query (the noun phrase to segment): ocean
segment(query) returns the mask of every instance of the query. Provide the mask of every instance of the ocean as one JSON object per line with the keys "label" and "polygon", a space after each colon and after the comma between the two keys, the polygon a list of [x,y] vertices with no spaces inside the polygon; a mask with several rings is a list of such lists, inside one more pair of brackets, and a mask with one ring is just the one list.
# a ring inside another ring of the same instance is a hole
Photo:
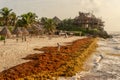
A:
{"label": "ocean", "polygon": [[89,68],[88,70],[78,73],[74,76],[70,78],[64,79],[59,79],[62,80],[120,80],[120,32],[115,32],[110,34],[114,37],[113,38],[105,39],[100,38],[98,42],[98,46],[96,50],[93,55],[92,55],[90,60],[88,62],[87,61],[85,65],[87,65],[86,68],[86,69]]}

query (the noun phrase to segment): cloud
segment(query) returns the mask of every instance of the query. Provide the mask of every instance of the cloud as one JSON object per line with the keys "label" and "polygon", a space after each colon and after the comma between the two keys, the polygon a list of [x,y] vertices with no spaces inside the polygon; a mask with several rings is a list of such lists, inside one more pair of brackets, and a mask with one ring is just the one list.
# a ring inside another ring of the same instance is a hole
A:
{"label": "cloud", "polygon": [[[102,17],[102,18],[105,22],[106,27],[108,27],[105,29],[118,30],[119,25],[120,26],[119,22],[120,18],[120,10],[119,12],[120,7],[119,2],[120,4],[120,0],[0,0],[0,8],[6,7],[10,7],[8,8],[13,9],[13,11],[17,13],[17,15],[19,15],[23,13],[25,13],[29,11],[35,12],[39,17],[45,16],[48,17],[52,17],[57,16],[62,19],[72,17],[70,18],[74,18],[77,14],[78,15],[79,10],[80,11],[85,12],[94,12],[92,13],[99,17],[103,16]],[[117,26],[116,28],[112,26]],[[120,28],[119,29],[120,31]]]}
{"label": "cloud", "polygon": [[92,12],[90,11],[97,13],[100,11],[102,4],[103,0],[81,0],[80,2],[81,4],[79,5],[83,6],[81,7],[87,11],[89,11]]}

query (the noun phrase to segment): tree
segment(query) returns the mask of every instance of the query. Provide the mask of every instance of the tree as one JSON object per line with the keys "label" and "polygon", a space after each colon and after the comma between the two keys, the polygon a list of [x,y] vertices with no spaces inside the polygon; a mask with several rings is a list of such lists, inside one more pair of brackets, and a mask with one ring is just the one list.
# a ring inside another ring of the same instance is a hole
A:
{"label": "tree", "polygon": [[65,19],[58,25],[57,29],[61,30],[70,31],[80,31],[81,29],[81,28],[74,24],[73,23],[74,20],[72,19]]}
{"label": "tree", "polygon": [[6,7],[5,7],[0,10],[0,14],[3,16],[4,24],[5,25],[7,26],[8,24],[9,19],[11,11],[13,10]]}
{"label": "tree", "polygon": [[29,12],[26,14],[22,14],[21,17],[20,15],[18,20],[16,26],[24,27],[28,28],[29,27],[34,23],[36,22],[37,15],[35,13]]}
{"label": "tree", "polygon": [[9,25],[14,26],[15,26],[17,19],[16,13],[12,12],[9,17],[10,18],[9,21]]}
{"label": "tree", "polygon": [[43,22],[44,26],[45,32],[49,33],[53,33],[56,29],[56,27],[54,21],[51,19],[45,19],[44,24]]}

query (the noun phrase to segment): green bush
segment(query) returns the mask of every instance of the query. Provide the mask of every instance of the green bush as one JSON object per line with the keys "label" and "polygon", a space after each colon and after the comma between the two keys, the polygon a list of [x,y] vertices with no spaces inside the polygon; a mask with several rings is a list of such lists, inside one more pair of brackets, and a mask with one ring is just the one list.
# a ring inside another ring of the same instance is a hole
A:
{"label": "green bush", "polygon": [[82,32],[81,36],[85,36],[87,34],[84,32]]}
{"label": "green bush", "polygon": [[11,33],[13,30],[13,26],[9,26],[8,28],[10,31]]}
{"label": "green bush", "polygon": [[81,33],[79,32],[73,34],[76,36],[81,36]]}
{"label": "green bush", "polygon": [[5,37],[4,36],[0,36],[0,40],[5,40]]}

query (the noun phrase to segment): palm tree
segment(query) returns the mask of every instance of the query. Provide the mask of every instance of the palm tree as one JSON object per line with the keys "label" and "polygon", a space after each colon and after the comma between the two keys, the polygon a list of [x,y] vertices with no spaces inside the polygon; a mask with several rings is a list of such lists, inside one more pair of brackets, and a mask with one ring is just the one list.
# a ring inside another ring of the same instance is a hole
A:
{"label": "palm tree", "polygon": [[51,19],[46,19],[44,22],[44,26],[45,32],[52,34],[56,29],[55,22]]}
{"label": "palm tree", "polygon": [[12,12],[9,17],[10,17],[9,24],[9,25],[14,26],[15,26],[17,19],[16,13]]}
{"label": "palm tree", "polygon": [[0,16],[0,26],[3,26],[3,17]]}
{"label": "palm tree", "polygon": [[28,28],[29,27],[34,23],[36,22],[36,19],[37,17],[35,13],[30,12],[26,14],[24,14],[19,17],[21,19],[18,19],[16,26],[24,27]]}
{"label": "palm tree", "polygon": [[9,19],[10,12],[11,14],[12,9],[7,9],[9,8],[5,7],[1,9],[0,12],[0,13],[3,17],[4,21],[4,25],[6,25],[7,27]]}
{"label": "palm tree", "polygon": [[32,23],[36,22],[36,18],[38,18],[38,17],[35,13],[29,12],[28,14],[30,19],[30,23]]}

